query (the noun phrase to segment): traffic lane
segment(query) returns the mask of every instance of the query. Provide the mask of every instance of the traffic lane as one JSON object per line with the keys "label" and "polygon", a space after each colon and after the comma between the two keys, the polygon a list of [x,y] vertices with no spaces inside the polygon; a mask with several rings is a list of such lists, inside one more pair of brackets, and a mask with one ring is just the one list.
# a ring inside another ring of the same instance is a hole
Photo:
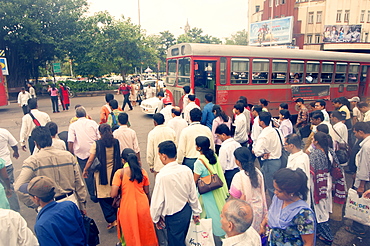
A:
{"label": "traffic lane", "polygon": [[[49,114],[51,120],[57,124],[59,132],[67,131],[68,129],[70,119],[75,115],[74,107],[78,104],[83,105],[86,109],[88,115],[98,123],[100,120],[100,108],[105,104],[105,100],[104,96],[98,96],[94,97],[76,97],[71,99],[71,109],[68,111],[62,111],[59,113],[52,113],[51,102],[49,97],[38,98],[39,110],[43,111]],[[152,117],[142,113],[140,107],[136,106],[133,111],[126,111],[129,115],[129,119],[132,125],[132,127],[137,133],[142,163],[143,167],[148,173],[151,184],[150,188],[153,189],[154,181],[154,176],[150,172],[146,160],[146,143],[147,135],[154,126]],[[115,245],[118,241],[115,228],[108,230],[106,229],[107,223],[104,218],[99,204],[94,203],[88,198],[87,205],[87,210],[88,216],[94,219],[100,231],[100,237],[101,245]],[[21,125],[21,120],[23,116],[22,109],[15,103],[11,103],[10,105],[2,108],[0,108],[0,126],[10,131],[15,138],[19,141],[19,136]],[[21,213],[28,223],[29,228],[33,229],[37,215],[35,210],[28,208],[21,203]],[[20,156],[16,161],[13,157],[13,163],[15,171],[15,177],[18,177],[23,161],[29,156],[29,152],[23,152],[18,144]],[[123,99],[121,95],[115,95],[115,96],[121,106]]]}

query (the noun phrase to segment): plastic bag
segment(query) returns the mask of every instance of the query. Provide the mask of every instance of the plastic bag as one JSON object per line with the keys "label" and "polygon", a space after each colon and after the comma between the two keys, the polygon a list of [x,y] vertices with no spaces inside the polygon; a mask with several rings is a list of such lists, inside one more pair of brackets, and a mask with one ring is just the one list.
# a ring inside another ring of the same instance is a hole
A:
{"label": "plastic bag", "polygon": [[213,246],[215,245],[213,236],[212,227],[212,219],[201,219],[199,224],[197,225],[192,221],[191,220],[190,224],[186,238],[185,242],[187,246]]}
{"label": "plastic bag", "polygon": [[364,225],[370,226],[370,199],[364,198],[363,197],[359,198],[357,191],[353,189],[349,189],[348,194],[345,210],[345,218],[348,218],[360,223]]}

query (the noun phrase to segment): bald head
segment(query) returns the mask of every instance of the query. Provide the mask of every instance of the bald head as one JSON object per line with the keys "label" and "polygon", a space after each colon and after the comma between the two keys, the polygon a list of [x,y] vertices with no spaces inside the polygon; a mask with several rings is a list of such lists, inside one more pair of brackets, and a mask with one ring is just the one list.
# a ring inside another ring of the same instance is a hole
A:
{"label": "bald head", "polygon": [[224,206],[222,212],[221,219],[222,229],[224,229],[228,236],[232,236],[243,233],[250,227],[253,221],[253,211],[250,205],[246,201],[238,199],[232,199],[227,202]]}
{"label": "bald head", "polygon": [[173,117],[178,116],[182,115],[181,114],[181,108],[177,106],[176,106],[172,108],[171,111],[173,115]]}

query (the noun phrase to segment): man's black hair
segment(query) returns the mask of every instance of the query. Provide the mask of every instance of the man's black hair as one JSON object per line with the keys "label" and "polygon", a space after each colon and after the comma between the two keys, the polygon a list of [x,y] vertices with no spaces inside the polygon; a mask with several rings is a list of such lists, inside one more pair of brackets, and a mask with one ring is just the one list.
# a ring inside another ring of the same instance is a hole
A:
{"label": "man's black hair", "polygon": [[31,136],[36,143],[40,146],[40,148],[50,147],[52,145],[52,141],[51,134],[48,128],[44,126],[36,126],[32,131]]}
{"label": "man's black hair", "polygon": [[58,132],[58,127],[56,123],[52,122],[48,122],[45,126],[47,128],[48,128],[52,137],[56,137],[55,136]]}
{"label": "man's black hair", "polygon": [[263,111],[259,113],[259,120],[264,122],[266,126],[269,126],[271,121],[271,116],[270,112],[265,112]]}
{"label": "man's black hair", "polygon": [[244,105],[242,103],[238,103],[234,105],[235,110],[236,109],[241,113],[245,112],[244,111]]}
{"label": "man's black hair", "polygon": [[114,99],[109,101],[109,105],[111,106],[113,110],[116,109],[118,109],[118,101]]}
{"label": "man's black hair", "polygon": [[111,100],[115,99],[114,98],[114,95],[110,93],[109,93],[105,95],[105,99],[108,104]]}
{"label": "man's black hair", "polygon": [[123,112],[124,113],[120,113],[118,116],[118,122],[122,125],[126,125],[128,121],[129,116],[128,115],[127,113]]}
{"label": "man's black hair", "polygon": [[158,146],[158,151],[159,153],[167,155],[170,158],[176,158],[177,152],[176,146],[174,142],[172,141],[163,141],[165,142],[161,142]]}
{"label": "man's black hair", "polygon": [[202,117],[202,112],[201,110],[197,108],[193,108],[190,112],[190,120],[193,122],[200,122]]}
{"label": "man's black hair", "polygon": [[219,135],[225,134],[227,136],[231,136],[231,132],[229,128],[226,124],[222,124],[218,126],[215,131],[216,134],[221,134]]}
{"label": "man's black hair", "polygon": [[164,115],[160,113],[157,113],[153,115],[153,119],[158,125],[162,125],[165,121]]}
{"label": "man's black hair", "polygon": [[37,99],[33,98],[32,98],[28,100],[28,105],[30,109],[30,110],[35,109],[37,109],[37,105],[38,107],[37,103]]}

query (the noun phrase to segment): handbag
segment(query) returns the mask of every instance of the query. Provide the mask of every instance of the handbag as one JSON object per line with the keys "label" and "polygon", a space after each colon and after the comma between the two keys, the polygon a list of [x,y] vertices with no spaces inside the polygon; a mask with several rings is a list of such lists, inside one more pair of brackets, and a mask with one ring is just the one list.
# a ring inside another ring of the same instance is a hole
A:
{"label": "handbag", "polygon": [[93,172],[100,170],[101,166],[101,164],[98,158],[96,156],[93,162],[90,167],[90,168],[92,171]]}
{"label": "handbag", "polygon": [[284,145],[282,141],[281,136],[276,128],[275,129],[279,137],[282,149],[281,154],[280,160],[281,162],[281,167],[279,168],[286,168],[288,160],[289,152],[288,152],[284,149]]}
{"label": "handbag", "polygon": [[219,176],[217,174],[213,174],[212,172],[202,159],[199,159],[207,169],[209,172],[211,174],[204,177],[200,177],[197,182],[198,192],[201,194],[207,193],[208,192],[222,187],[223,185],[223,183]]}
{"label": "handbag", "polygon": [[92,218],[90,218],[85,215],[84,214],[83,219],[84,225],[86,233],[86,241],[88,246],[95,246],[99,244],[100,244],[99,235],[99,230],[95,222]]}
{"label": "handbag", "polygon": [[[112,203],[112,207],[115,208],[119,208],[121,199],[121,185],[120,185],[117,196],[115,197],[114,198]],[[120,177],[121,181],[122,184],[123,171],[125,170],[122,168]]]}
{"label": "handbag", "polygon": [[337,141],[336,140],[335,153],[336,154],[339,162],[339,164],[343,164],[348,162],[350,154],[350,149],[348,144],[347,143],[337,131],[333,128],[334,132],[339,136],[344,143],[340,143]]}
{"label": "handbag", "polygon": [[213,246],[215,245],[213,236],[212,225],[212,219],[200,219],[200,223],[196,224],[192,221],[190,223],[188,231],[186,236],[185,245],[188,246],[200,245],[203,246]]}
{"label": "handbag", "polygon": [[370,226],[370,199],[369,199],[362,197],[360,198],[357,193],[357,191],[353,189],[349,189],[346,203],[345,212],[345,216],[343,217],[351,219],[364,225]]}

